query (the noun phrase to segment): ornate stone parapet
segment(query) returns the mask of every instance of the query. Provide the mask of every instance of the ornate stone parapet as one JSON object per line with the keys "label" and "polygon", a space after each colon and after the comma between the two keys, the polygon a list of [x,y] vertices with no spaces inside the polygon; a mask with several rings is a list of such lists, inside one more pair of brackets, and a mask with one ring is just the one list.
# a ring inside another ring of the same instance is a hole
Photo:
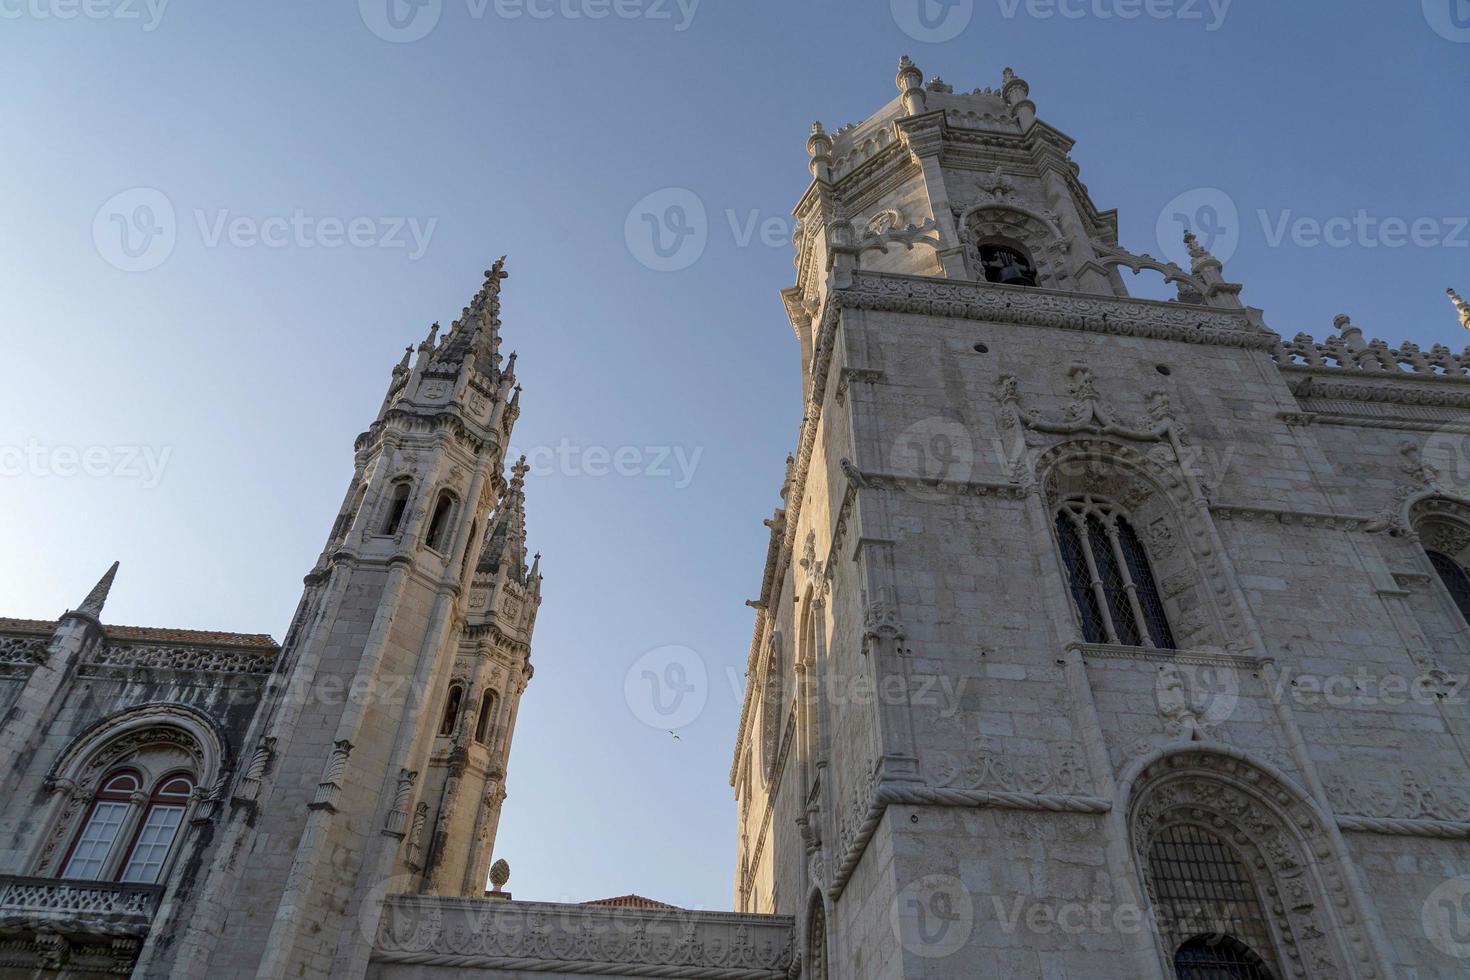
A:
{"label": "ornate stone parapet", "polygon": [[101,646],[87,659],[90,668],[121,668],[131,670],[166,670],[265,675],[271,672],[274,661],[274,651],[243,648],[181,645],[128,644],[109,643]]}
{"label": "ornate stone parapet", "polygon": [[407,967],[436,966],[462,970],[491,970],[722,980],[775,980],[786,977],[794,957],[794,922],[790,917],[661,909],[648,909],[400,895],[387,899],[372,955],[376,977],[393,978],[395,964]]}
{"label": "ornate stone parapet", "polygon": [[123,936],[140,937],[146,934],[163,892],[163,886],[12,876],[0,876],[0,929],[10,932],[21,930],[104,936]]}

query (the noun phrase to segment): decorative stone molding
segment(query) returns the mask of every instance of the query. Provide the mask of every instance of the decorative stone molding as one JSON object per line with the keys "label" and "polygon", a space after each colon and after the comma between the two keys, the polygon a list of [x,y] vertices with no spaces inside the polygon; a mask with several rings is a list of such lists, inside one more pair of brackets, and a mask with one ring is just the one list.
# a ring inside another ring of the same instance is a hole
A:
{"label": "decorative stone molding", "polygon": [[1220,666],[1246,671],[1254,671],[1276,662],[1271,659],[1217,651],[1187,650],[1163,650],[1150,648],[1105,644],[1075,644],[1068,648],[1078,650],[1085,660],[1097,659],[1112,660],[1133,660],[1208,666]]}
{"label": "decorative stone molding", "polygon": [[173,646],[109,643],[101,646],[86,659],[88,667],[158,670],[171,670],[268,675],[274,667],[274,657],[272,652],[227,647]]}
{"label": "decorative stone molding", "polygon": [[1077,294],[1036,288],[929,278],[858,270],[852,274],[852,285],[833,292],[833,300],[839,307],[960,318],[1208,344],[1266,351],[1275,349],[1279,339],[1254,321],[1248,310],[1237,311],[1158,301]]}
{"label": "decorative stone molding", "polygon": [[1470,794],[1442,773],[1421,774],[1410,771],[1398,772],[1382,771],[1373,774],[1371,779],[1335,774],[1325,780],[1325,788],[1342,825],[1361,830],[1440,837],[1470,837]]}
{"label": "decorative stone molding", "polygon": [[373,963],[444,967],[465,970],[494,970],[709,980],[779,980],[786,977],[794,959],[794,921],[789,917],[658,909],[639,909],[399,895],[388,898],[371,955]]}
{"label": "decorative stone molding", "polygon": [[1027,757],[1002,754],[987,738],[976,738],[974,751],[959,756],[948,751],[937,751],[926,756],[923,767],[937,789],[980,790],[995,792],[1059,796],[1090,795],[1090,776],[1071,745],[1056,749],[1055,758]]}
{"label": "decorative stone molding", "polygon": [[1148,414],[1137,423],[1122,420],[1102,406],[1091,370],[1085,364],[1075,363],[1068,370],[1068,391],[1073,397],[1059,418],[1051,419],[1023,407],[1017,377],[1003,373],[996,381],[996,399],[1001,404],[999,425],[1002,430],[1015,429],[1018,425],[1050,435],[1070,435],[1080,433],[1112,436],[1142,442],[1163,440],[1175,426],[1167,394],[1159,389],[1147,394]]}

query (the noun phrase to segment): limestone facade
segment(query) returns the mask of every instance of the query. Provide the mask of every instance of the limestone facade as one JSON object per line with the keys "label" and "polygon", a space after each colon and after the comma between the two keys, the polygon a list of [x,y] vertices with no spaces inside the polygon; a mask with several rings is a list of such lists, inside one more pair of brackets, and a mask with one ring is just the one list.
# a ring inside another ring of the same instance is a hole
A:
{"label": "limestone facade", "polygon": [[[1193,234],[1188,269],[1122,248],[1115,213],[1096,208],[1063,134],[1039,119],[1026,82],[1007,69],[998,88],[959,93],[903,59],[894,101],[864,122],[830,133],[817,123],[808,145],[813,182],[797,207],[797,283],[784,293],[803,363],[805,417],[771,526],[731,780],[738,804],[736,910],[793,915],[805,977],[1175,977],[1463,977],[1470,921],[1444,904],[1470,890],[1470,721],[1462,683],[1470,660],[1470,481],[1461,443],[1470,432],[1470,354],[1370,341],[1344,316],[1327,342],[1275,334]],[[1170,303],[1131,297],[1123,271],[1161,275],[1179,294]],[[1213,957],[1234,972],[1188,974]]]}

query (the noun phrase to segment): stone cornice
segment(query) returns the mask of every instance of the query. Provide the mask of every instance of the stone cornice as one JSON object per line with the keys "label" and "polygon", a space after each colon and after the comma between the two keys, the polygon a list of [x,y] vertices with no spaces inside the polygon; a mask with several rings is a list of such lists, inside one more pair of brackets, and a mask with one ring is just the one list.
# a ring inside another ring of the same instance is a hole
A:
{"label": "stone cornice", "polygon": [[834,292],[832,301],[844,308],[992,321],[1266,351],[1275,350],[1277,336],[1254,322],[1249,310],[1230,310],[1168,302],[1083,294],[1056,290],[863,271],[855,271],[851,286]]}

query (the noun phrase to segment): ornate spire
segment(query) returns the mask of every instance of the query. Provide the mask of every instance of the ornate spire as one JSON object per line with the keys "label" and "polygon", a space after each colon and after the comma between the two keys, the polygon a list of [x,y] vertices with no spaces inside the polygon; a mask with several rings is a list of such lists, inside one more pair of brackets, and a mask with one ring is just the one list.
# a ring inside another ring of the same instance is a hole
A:
{"label": "ornate spire", "polygon": [[524,479],[529,470],[524,454],[512,468],[512,477],[491,519],[491,523],[477,567],[479,573],[494,573],[506,566],[509,576],[517,582],[525,582],[527,578],[526,566],[527,562],[524,502]]}
{"label": "ornate spire", "polygon": [[500,304],[501,282],[509,276],[504,270],[505,256],[501,256],[484,275],[485,281],[437,349],[428,370],[429,375],[456,375],[468,360],[477,373],[489,380],[498,376],[500,360],[499,352]]}
{"label": "ornate spire", "polygon": [[1452,303],[1456,307],[1461,325],[1467,329],[1470,329],[1470,305],[1454,288],[1447,288],[1446,292]]}
{"label": "ornate spire", "polygon": [[87,615],[95,619],[99,619],[120,563],[115,561],[84,599],[75,612]]}

